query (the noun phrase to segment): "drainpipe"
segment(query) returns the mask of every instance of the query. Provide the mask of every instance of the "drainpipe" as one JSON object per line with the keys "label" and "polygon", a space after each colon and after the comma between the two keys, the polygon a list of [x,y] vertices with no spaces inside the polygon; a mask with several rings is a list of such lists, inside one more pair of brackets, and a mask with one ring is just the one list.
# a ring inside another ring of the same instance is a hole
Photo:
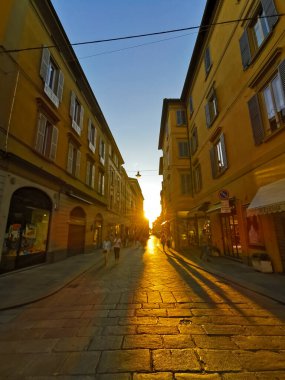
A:
{"label": "drainpipe", "polygon": [[15,100],[17,89],[19,78],[19,71],[18,69],[17,74],[16,81],[13,94],[12,102],[10,110],[8,122],[6,136],[4,148],[5,152],[7,153],[8,148],[9,130],[10,132],[11,119],[12,117]]}

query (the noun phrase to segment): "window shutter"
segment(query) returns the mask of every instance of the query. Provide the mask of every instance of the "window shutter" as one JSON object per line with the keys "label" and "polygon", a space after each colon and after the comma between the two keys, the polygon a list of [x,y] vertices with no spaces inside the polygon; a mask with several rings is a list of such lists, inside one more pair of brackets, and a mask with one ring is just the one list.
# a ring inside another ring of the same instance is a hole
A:
{"label": "window shutter", "polygon": [[91,186],[94,190],[95,182],[95,165],[92,165],[92,169],[91,180]]}
{"label": "window shutter", "polygon": [[208,46],[205,51],[204,59],[205,63],[205,68],[207,74],[209,70],[210,70],[211,64],[210,50]]}
{"label": "window shutter", "polygon": [[284,97],[285,99],[285,60],[283,60],[279,66],[278,69],[279,69],[279,73],[282,85],[282,86]]}
{"label": "window shutter", "polygon": [[243,68],[245,69],[249,66],[251,59],[250,45],[249,43],[247,30],[245,30],[239,41],[242,61]]}
{"label": "window shutter", "polygon": [[265,15],[268,17],[267,20],[270,30],[272,30],[274,26],[277,22],[278,20],[278,14],[273,0],[261,0],[261,2]]}
{"label": "window shutter", "polygon": [[37,129],[37,134],[36,139],[35,148],[38,152],[43,153],[44,140],[45,136],[45,131],[46,127],[47,119],[43,114],[39,114],[38,124]]}
{"label": "window shutter", "polygon": [[91,119],[88,119],[88,141],[92,143],[93,145],[93,142],[91,140]]}
{"label": "window shutter", "polygon": [[103,173],[102,175],[102,195],[106,194],[105,193],[105,178]]}
{"label": "window shutter", "polygon": [[86,170],[86,184],[89,185],[90,183],[90,163],[91,162],[87,161]]}
{"label": "window shutter", "polygon": [[84,113],[84,109],[82,105],[81,104],[80,111],[80,128],[82,132],[83,129],[83,123]]}
{"label": "window shutter", "polygon": [[43,79],[45,83],[47,80],[48,73],[48,69],[50,61],[50,53],[48,48],[44,47],[42,50],[42,55],[40,71],[40,75]]}
{"label": "window shutter", "polygon": [[224,165],[223,170],[227,169],[228,168],[228,164],[226,151],[225,140],[225,138],[223,132],[220,136],[220,139],[222,152]]}
{"label": "window shutter", "polygon": [[57,128],[53,126],[52,132],[51,143],[50,155],[50,159],[55,160],[56,156],[57,147],[58,137],[58,128]]}
{"label": "window shutter", "polygon": [[258,145],[262,143],[264,136],[264,131],[261,114],[259,105],[258,96],[259,95],[254,95],[248,102],[248,106],[250,115],[251,123],[255,145]]}
{"label": "window shutter", "polygon": [[209,103],[206,103],[205,107],[206,123],[207,127],[209,128],[211,123],[211,119],[210,112]]}
{"label": "window shutter", "polygon": [[189,101],[189,109],[191,115],[194,111],[193,103],[193,99],[192,96],[190,96]]}
{"label": "window shutter", "polygon": [[210,150],[210,158],[211,162],[212,176],[214,178],[216,178],[217,174],[217,170],[216,157],[215,148],[213,145]]}
{"label": "window shutter", "polygon": [[80,166],[81,156],[81,152],[78,150],[77,149],[76,164],[75,175],[78,179],[80,176]]}
{"label": "window shutter", "polygon": [[70,173],[72,173],[73,163],[73,146],[70,142],[69,144],[68,153],[67,170]]}
{"label": "window shutter", "polygon": [[75,106],[76,95],[75,94],[72,90],[71,92],[71,96],[70,109],[70,115],[72,119],[74,118]]}
{"label": "window shutter", "polygon": [[186,124],[186,115],[184,110],[181,111],[182,120],[182,124]]}
{"label": "window shutter", "polygon": [[177,125],[181,125],[182,124],[181,115],[181,111],[179,110],[176,111]]}
{"label": "window shutter", "polygon": [[64,76],[62,71],[59,71],[58,87],[57,92],[57,96],[60,102],[61,101],[62,101],[63,90],[64,82]]}

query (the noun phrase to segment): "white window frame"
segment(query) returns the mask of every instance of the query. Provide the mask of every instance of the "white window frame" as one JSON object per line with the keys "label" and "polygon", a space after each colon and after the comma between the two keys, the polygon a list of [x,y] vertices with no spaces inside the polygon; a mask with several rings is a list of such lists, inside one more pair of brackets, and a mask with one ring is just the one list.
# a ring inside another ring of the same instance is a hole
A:
{"label": "white window frame", "polygon": [[72,127],[76,132],[80,137],[83,129],[84,109],[82,105],[76,95],[72,90],[71,92],[70,110],[70,114],[72,121]]}
{"label": "white window frame", "polygon": [[213,178],[218,178],[221,174],[225,172],[228,167],[227,153],[226,152],[225,138],[223,133],[221,133],[219,137],[214,142],[210,151],[211,164],[212,170],[212,174]]}
{"label": "white window frame", "polygon": [[184,140],[186,141],[178,141],[178,150],[179,158],[189,158],[189,145],[188,141]]}
{"label": "white window frame", "polygon": [[77,146],[72,142],[70,140],[68,148],[67,168],[67,172],[77,178],[81,177],[80,176],[80,169],[81,153]]}
{"label": "white window frame", "polygon": [[40,75],[44,81],[44,91],[54,105],[58,108],[63,96],[64,79],[64,75],[54,60],[51,56],[49,49],[45,47],[42,51],[42,55],[40,71]]}
{"label": "white window frame", "polygon": [[185,110],[178,109],[180,110],[176,110],[176,122],[178,126],[185,125],[186,125],[186,114]]}
{"label": "white window frame", "polygon": [[92,153],[95,153],[96,147],[96,139],[97,131],[94,125],[91,120],[90,118],[88,121],[88,146]]}
{"label": "white window frame", "polygon": [[273,132],[281,127],[285,122],[285,100],[283,92],[281,79],[279,73],[273,77],[267,85],[263,88],[262,92],[262,96],[265,107],[268,124],[269,125],[267,133]]}
{"label": "white window frame", "polygon": [[206,124],[208,128],[211,126],[218,115],[218,101],[216,93],[216,92],[213,87],[207,98],[207,102],[205,106],[206,122]]}
{"label": "white window frame", "polygon": [[191,193],[191,174],[187,172],[181,172],[180,174],[180,178],[181,194],[184,195],[190,195]]}
{"label": "white window frame", "polygon": [[98,193],[101,195],[105,195],[105,176],[104,172],[103,172],[99,170],[98,177]]}
{"label": "white window frame", "polygon": [[92,188],[94,189],[95,183],[95,167],[94,163],[87,159],[86,164],[86,184]]}
{"label": "white window frame", "polygon": [[100,138],[99,147],[99,156],[100,162],[103,166],[105,163],[106,147],[106,143],[105,143],[104,139]]}

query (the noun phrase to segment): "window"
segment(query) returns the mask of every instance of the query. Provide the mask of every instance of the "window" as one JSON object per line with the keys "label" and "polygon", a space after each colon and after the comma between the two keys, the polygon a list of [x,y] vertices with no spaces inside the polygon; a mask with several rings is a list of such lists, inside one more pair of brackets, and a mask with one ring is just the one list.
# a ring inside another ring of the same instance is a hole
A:
{"label": "window", "polygon": [[105,193],[105,177],[103,172],[101,171],[99,171],[98,180],[98,193],[102,195],[106,194]]}
{"label": "window", "polygon": [[50,159],[54,161],[56,157],[57,146],[58,138],[58,130],[44,114],[39,113],[39,117],[38,121],[35,148],[37,152]]}
{"label": "window", "polygon": [[86,184],[91,187],[94,188],[95,180],[95,167],[94,162],[87,160],[86,167]]}
{"label": "window", "polygon": [[79,136],[80,135],[83,128],[83,124],[84,110],[83,106],[80,103],[74,92],[72,90],[71,94],[70,113],[70,114],[72,121],[72,127],[76,132]]}
{"label": "window", "polygon": [[105,161],[105,148],[106,148],[104,140],[101,138],[100,137],[99,149],[99,153],[100,163],[104,165]]}
{"label": "window", "polygon": [[224,173],[228,166],[226,153],[225,142],[224,134],[222,133],[213,145],[210,151],[211,166],[212,170],[212,174],[213,178],[216,178],[223,173]]}
{"label": "window", "polygon": [[67,165],[67,169],[68,173],[69,173],[78,178],[79,178],[80,174],[80,167],[81,153],[77,147],[71,142],[69,142],[68,157]]}
{"label": "window", "polygon": [[198,148],[198,132],[197,127],[194,127],[192,130],[190,138],[190,146],[192,156],[197,150]]}
{"label": "window", "polygon": [[186,123],[186,115],[184,110],[177,110],[176,113],[176,117],[177,125],[185,125]]}
{"label": "window", "polygon": [[208,46],[205,51],[204,57],[204,61],[206,74],[210,71],[212,65],[210,53],[210,49]]}
{"label": "window", "polygon": [[201,190],[202,186],[202,179],[201,170],[201,166],[202,165],[198,164],[194,166],[193,171],[193,177],[194,191],[197,193]]}
{"label": "window", "polygon": [[188,141],[179,141],[178,144],[179,156],[180,158],[189,157],[189,146]]}
{"label": "window", "polygon": [[207,102],[205,106],[206,122],[206,124],[208,128],[210,127],[217,116],[218,114],[218,103],[216,93],[214,89],[212,88],[207,98]]}
{"label": "window", "polygon": [[240,40],[240,47],[243,67],[246,69],[250,64],[252,59],[259,50],[270,33],[274,27],[278,20],[278,16],[275,5],[274,0],[260,0],[258,7],[252,17],[252,19],[245,30]]}
{"label": "window", "polygon": [[94,153],[95,153],[96,137],[96,130],[91,120],[89,118],[88,125],[88,135],[89,149]]}
{"label": "window", "polygon": [[41,65],[40,70],[40,75],[43,79],[45,84],[44,90],[46,94],[50,99],[56,107],[59,107],[59,102],[62,101],[63,90],[64,80],[64,75],[60,70],[51,56],[48,48],[43,48],[42,55]]}
{"label": "window", "polygon": [[191,177],[190,173],[182,173],[180,174],[181,186],[181,193],[182,195],[191,194]]}
{"label": "window", "polygon": [[270,80],[263,88],[260,93],[256,94],[249,100],[248,104],[251,123],[255,145],[258,145],[262,143],[266,137],[279,130],[283,127],[285,127],[285,59],[279,66],[277,71]]}

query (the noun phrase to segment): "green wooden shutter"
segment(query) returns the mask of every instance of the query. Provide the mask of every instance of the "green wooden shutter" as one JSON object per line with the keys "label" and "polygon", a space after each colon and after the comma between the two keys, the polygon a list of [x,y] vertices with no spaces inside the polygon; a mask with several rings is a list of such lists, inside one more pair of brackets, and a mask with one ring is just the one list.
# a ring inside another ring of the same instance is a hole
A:
{"label": "green wooden shutter", "polygon": [[205,107],[206,123],[207,127],[209,128],[211,124],[211,119],[210,112],[209,103],[206,103]]}
{"label": "green wooden shutter", "polygon": [[260,110],[258,98],[258,95],[256,94],[248,101],[248,105],[252,128],[255,145],[258,145],[262,143],[264,138],[264,130],[261,113]]}
{"label": "green wooden shutter", "polygon": [[93,145],[93,142],[91,138],[91,119],[88,119],[88,141],[92,143]]}
{"label": "green wooden shutter", "polygon": [[84,109],[82,105],[80,107],[80,128],[82,133],[83,127],[83,123],[84,113]]}
{"label": "green wooden shutter", "polygon": [[282,86],[284,97],[285,99],[285,60],[283,60],[279,66],[278,68],[281,81],[282,85]]}
{"label": "green wooden shutter", "polygon": [[44,82],[47,82],[48,76],[48,69],[50,61],[50,53],[48,48],[44,47],[42,50],[42,55],[40,71],[40,76],[43,78]]}
{"label": "green wooden shutter", "polygon": [[218,167],[217,169],[216,154],[216,150],[215,146],[212,146],[210,150],[211,170],[212,168],[212,177],[215,178],[217,177]]}
{"label": "green wooden shutter", "polygon": [[243,68],[245,69],[249,66],[251,59],[251,54],[250,47],[247,30],[245,30],[239,41],[240,45],[240,49],[242,61]]}
{"label": "green wooden shutter", "polygon": [[90,161],[87,160],[86,167],[86,184],[89,185],[90,183]]}
{"label": "green wooden shutter", "polygon": [[74,156],[73,158],[74,149],[73,144],[69,143],[68,152],[67,169],[68,172],[72,174],[73,164],[73,160]]}
{"label": "green wooden shutter", "polygon": [[70,110],[70,115],[73,121],[74,118],[75,106],[75,104],[76,96],[74,92],[72,91],[71,92]]}
{"label": "green wooden shutter", "polygon": [[57,92],[57,96],[60,102],[61,101],[62,101],[63,92],[64,80],[64,75],[62,71],[59,71],[58,86]]}
{"label": "green wooden shutter", "polygon": [[270,30],[272,30],[275,24],[277,23],[278,19],[278,14],[273,0],[261,0],[261,3],[265,14],[267,17],[268,15],[267,20]]}
{"label": "green wooden shutter", "polygon": [[92,165],[91,181],[91,186],[94,190],[95,182],[95,165]]}
{"label": "green wooden shutter", "polygon": [[81,154],[80,150],[77,150],[76,159],[76,164],[75,175],[78,179],[80,176],[80,168]]}
{"label": "green wooden shutter", "polygon": [[47,119],[43,114],[39,114],[37,130],[37,134],[36,139],[35,148],[38,152],[43,153],[44,142],[45,134]]}
{"label": "green wooden shutter", "polygon": [[58,128],[57,128],[53,126],[52,132],[51,143],[50,155],[50,159],[55,160],[56,156],[57,147],[58,137]]}

